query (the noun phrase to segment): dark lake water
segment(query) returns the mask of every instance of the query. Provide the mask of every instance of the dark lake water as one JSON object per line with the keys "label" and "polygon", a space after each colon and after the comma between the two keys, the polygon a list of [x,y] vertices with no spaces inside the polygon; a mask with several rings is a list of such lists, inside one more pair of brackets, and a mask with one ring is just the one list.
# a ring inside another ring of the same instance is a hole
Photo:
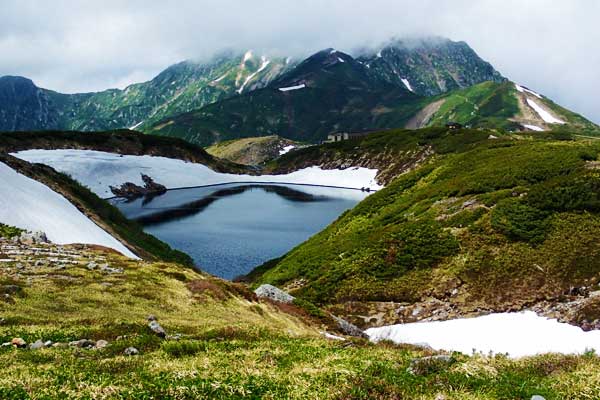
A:
{"label": "dark lake water", "polygon": [[248,273],[255,267],[271,259],[281,256],[323,229],[346,210],[351,208],[368,195],[358,190],[295,185],[249,184],[235,183],[208,187],[173,190],[151,199],[138,199],[131,201],[116,199],[111,200],[128,218],[137,220],[144,225],[144,230],[193,257],[198,267],[212,274],[228,279]]}

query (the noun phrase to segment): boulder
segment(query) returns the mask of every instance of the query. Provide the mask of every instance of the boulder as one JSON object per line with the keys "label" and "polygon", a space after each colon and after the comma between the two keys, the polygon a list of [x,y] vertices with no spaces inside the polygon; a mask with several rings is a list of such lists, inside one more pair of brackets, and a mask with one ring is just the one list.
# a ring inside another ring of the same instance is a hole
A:
{"label": "boulder", "polygon": [[103,339],[96,341],[94,348],[98,349],[102,349],[107,347],[108,346],[108,342],[105,340],[101,340]]}
{"label": "boulder", "polygon": [[276,287],[269,284],[263,284],[257,288],[254,292],[258,298],[267,298],[274,301],[288,304],[293,302],[295,298],[286,292]]}
{"label": "boulder", "polygon": [[151,330],[160,337],[163,338],[167,337],[166,336],[166,332],[159,323],[155,320],[151,321],[150,321],[148,325]]}
{"label": "boulder", "polygon": [[126,182],[119,187],[110,186],[110,190],[115,196],[129,199],[133,199],[144,196],[156,196],[165,193],[167,190],[165,186],[154,182],[152,178],[146,175],[140,174],[144,183],[143,187],[130,182]]}
{"label": "boulder", "polygon": [[543,396],[539,395],[533,395],[531,398],[531,400],[545,400],[545,398]]}
{"label": "boulder", "polygon": [[20,243],[25,244],[31,245],[34,244],[49,243],[49,240],[47,238],[45,233],[41,231],[38,231],[34,232],[22,232],[18,240]]}
{"label": "boulder", "polygon": [[12,339],[11,342],[12,345],[19,348],[23,348],[27,346],[27,344],[25,340],[17,337]]}
{"label": "boulder", "polygon": [[139,350],[134,347],[129,347],[124,350],[123,354],[127,356],[132,356],[137,355],[139,354]]}
{"label": "boulder", "polygon": [[93,341],[88,339],[79,339],[81,340],[73,341],[69,342],[69,346],[73,347],[82,348],[91,348],[95,346],[96,342]]}
{"label": "boulder", "polygon": [[343,319],[336,316],[332,316],[337,323],[340,330],[345,334],[349,336],[364,338],[368,339],[368,335],[358,327]]}
{"label": "boulder", "polygon": [[40,338],[39,340],[35,341],[35,342],[30,344],[29,347],[30,349],[35,350],[40,349],[46,347],[44,343]]}
{"label": "boulder", "polygon": [[456,361],[451,356],[447,355],[434,355],[436,356],[431,356],[414,359],[411,361],[407,371],[414,375],[424,375],[442,370],[448,367]]}

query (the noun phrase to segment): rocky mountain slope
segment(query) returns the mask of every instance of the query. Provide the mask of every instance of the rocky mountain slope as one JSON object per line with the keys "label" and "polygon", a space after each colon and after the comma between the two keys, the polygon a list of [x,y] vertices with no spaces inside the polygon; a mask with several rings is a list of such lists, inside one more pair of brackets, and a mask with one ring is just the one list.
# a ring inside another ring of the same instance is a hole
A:
{"label": "rocky mountain slope", "polygon": [[295,64],[291,59],[256,54],[250,50],[243,54],[225,53],[207,62],[185,61],[169,67],[150,81],[131,85],[123,90],[112,89],[96,93],[91,93],[67,95],[36,87],[31,80],[19,77],[0,77],[0,131],[13,131],[58,129],[92,131],[127,128],[140,130],[165,117],[198,108],[222,99],[262,87]]}
{"label": "rocky mountain slope", "polygon": [[479,83],[489,81],[501,83],[506,80],[492,65],[482,59],[464,42],[454,42],[440,37],[433,37],[422,39],[394,39],[377,50],[367,49],[360,51],[356,60],[362,63],[369,69],[369,73],[385,80],[397,86],[404,86],[409,90],[423,96],[434,96],[454,90],[466,88]]}
{"label": "rocky mountain slope", "polygon": [[557,133],[500,134],[495,131],[430,129],[415,131],[389,131],[346,142],[297,151],[272,163],[274,169],[313,162],[335,167],[334,161],[348,165],[361,164],[362,155],[371,152],[392,153],[387,162],[395,161],[395,176],[386,188],[369,197],[326,229],[282,258],[262,266],[250,276],[258,282],[277,285],[302,298],[329,306],[361,326],[428,319],[446,319],[461,315],[474,315],[495,311],[510,311],[531,308],[587,328],[600,327],[596,293],[600,277],[599,250],[594,233],[600,226],[597,165],[600,147],[597,141],[576,141]]}
{"label": "rocky mountain slope", "polygon": [[173,136],[204,145],[219,141],[248,136],[277,134],[291,139],[318,142],[325,139],[332,132],[359,132],[367,130],[404,127],[413,129],[431,126],[443,126],[450,122],[457,122],[467,126],[514,131],[519,130],[547,130],[561,128],[584,131],[588,134],[599,134],[599,127],[581,116],[559,106],[544,96],[517,84],[498,78],[499,82],[489,81],[435,96],[421,96],[414,93],[410,87],[393,82],[384,74],[373,74],[368,64],[345,54],[330,49],[315,54],[265,88],[209,105],[203,108],[166,119],[149,128],[148,132],[161,135]]}
{"label": "rocky mountain slope", "polygon": [[[306,61],[301,63],[288,57],[279,57],[259,54],[250,50],[242,54],[226,52],[206,62],[187,61],[171,66],[150,81],[131,85],[124,90],[111,89],[102,92],[67,95],[36,87],[30,80],[18,77],[3,77],[0,81],[0,131],[62,129],[92,131],[123,128],[147,130],[157,122],[171,116],[194,110],[227,98],[235,97],[267,86],[276,79],[283,84],[282,78],[301,64],[302,68],[295,72],[296,80],[301,81],[301,71],[307,72]],[[357,58],[341,56],[342,60],[358,63],[364,67],[359,79],[354,79],[351,88],[357,84],[362,87],[384,83],[393,88],[401,88],[422,95],[436,95],[489,80],[500,82],[503,77],[464,43],[437,38],[415,40],[395,40],[376,50],[359,50]],[[330,65],[339,59],[332,55]],[[334,108],[339,105],[339,99],[336,103],[327,105]],[[360,104],[353,105],[348,98],[353,108],[357,108]]]}

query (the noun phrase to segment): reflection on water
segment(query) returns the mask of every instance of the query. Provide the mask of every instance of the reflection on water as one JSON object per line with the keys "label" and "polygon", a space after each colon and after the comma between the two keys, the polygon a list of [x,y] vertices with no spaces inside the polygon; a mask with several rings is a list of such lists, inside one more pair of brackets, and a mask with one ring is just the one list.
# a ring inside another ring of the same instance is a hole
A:
{"label": "reflection on water", "polygon": [[324,228],[342,213],[364,198],[368,194],[354,190],[296,185],[228,184],[208,187],[174,190],[153,198],[130,201],[115,198],[113,202],[128,218],[140,221],[146,231],[193,257],[198,266],[207,272],[229,279],[249,272],[254,267],[268,260],[282,255]]}

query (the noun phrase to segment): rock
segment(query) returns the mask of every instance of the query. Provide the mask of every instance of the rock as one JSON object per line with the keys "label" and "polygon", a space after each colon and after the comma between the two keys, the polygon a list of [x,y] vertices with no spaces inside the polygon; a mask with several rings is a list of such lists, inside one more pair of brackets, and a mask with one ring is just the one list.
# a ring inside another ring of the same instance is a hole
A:
{"label": "rock", "polygon": [[153,320],[154,321],[150,321],[148,325],[151,330],[159,336],[159,337],[164,338],[166,337],[166,333],[164,329],[162,327],[157,321]]}
{"label": "rock", "polygon": [[257,288],[254,292],[258,298],[267,298],[274,301],[288,304],[293,302],[295,298],[289,294],[276,287],[269,284],[263,284]]}
{"label": "rock", "polygon": [[414,359],[411,361],[407,371],[414,375],[424,375],[435,372],[439,371],[446,368],[456,361],[451,356],[447,355],[434,355],[436,356],[431,356]]}
{"label": "rock", "polygon": [[2,293],[10,295],[18,294],[22,293],[23,289],[19,286],[15,285],[2,285],[4,286],[0,286],[0,293]]}
{"label": "rock", "polygon": [[11,344],[16,347],[21,348],[23,348],[27,346],[27,344],[25,340],[21,338],[14,338],[11,340]]}
{"label": "rock", "polygon": [[125,349],[123,354],[127,356],[132,356],[137,355],[139,354],[139,350],[134,347],[129,347]]}
{"label": "rock", "polygon": [[44,232],[38,231],[34,232],[22,232],[19,238],[19,242],[23,244],[28,244],[28,245],[44,243],[49,243],[49,241],[46,236]]}
{"label": "rock", "polygon": [[358,327],[343,319],[332,315],[335,321],[337,322],[338,326],[343,333],[349,336],[364,338],[368,338],[368,335]]}
{"label": "rock", "polygon": [[95,346],[96,342],[93,341],[88,339],[79,339],[81,340],[73,341],[69,342],[69,346],[73,347],[82,348],[91,348]]}
{"label": "rock", "polygon": [[108,346],[108,342],[105,340],[98,340],[95,345],[94,347],[97,349],[102,349],[107,347]]}
{"label": "rock", "polygon": [[100,270],[111,274],[121,274],[125,271],[121,268],[113,268],[108,265],[108,264],[104,264],[100,266]]}
{"label": "rock", "polygon": [[92,261],[88,263],[86,267],[89,270],[93,270],[97,268],[98,264],[93,261]]}
{"label": "rock", "polygon": [[45,347],[44,342],[40,339],[36,341],[35,342],[30,344],[29,347],[30,349],[35,350],[40,349]]}
{"label": "rock", "polygon": [[53,346],[53,342],[51,340],[47,340],[49,341],[44,342],[44,347],[49,347]]}
{"label": "rock", "polygon": [[147,318],[147,321],[155,321],[157,320],[156,316],[155,316],[151,314],[151,316],[150,314]]}
{"label": "rock", "polygon": [[539,395],[533,395],[531,398],[531,400],[545,400],[545,398],[543,396]]}
{"label": "rock", "polygon": [[130,199],[134,199],[143,196],[156,196],[165,193],[167,190],[165,186],[154,182],[152,178],[146,175],[140,174],[144,183],[144,188],[131,182],[127,182],[118,187],[108,186],[113,194],[118,197],[122,197]]}

